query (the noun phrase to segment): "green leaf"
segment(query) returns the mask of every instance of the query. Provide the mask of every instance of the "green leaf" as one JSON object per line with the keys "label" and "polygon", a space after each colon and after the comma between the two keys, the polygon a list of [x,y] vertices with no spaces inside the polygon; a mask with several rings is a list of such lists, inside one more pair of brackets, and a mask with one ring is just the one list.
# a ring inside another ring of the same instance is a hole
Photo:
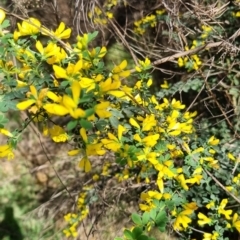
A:
{"label": "green leaf", "polygon": [[9,122],[9,118],[8,120],[4,115],[0,115],[0,128],[3,128],[5,124]]}
{"label": "green leaf", "polygon": [[229,91],[229,94],[234,96],[235,97],[239,96],[239,92],[237,88],[236,87],[232,87]]}
{"label": "green leaf", "polygon": [[97,129],[100,131],[104,130],[108,123],[106,120],[100,119],[96,124]]}
{"label": "green leaf", "polygon": [[154,220],[155,220],[157,213],[157,209],[155,208],[153,209],[151,209],[150,213],[150,217]]}
{"label": "green leaf", "polygon": [[157,226],[164,229],[165,232],[166,222],[167,224],[167,219],[166,212],[164,211],[162,211],[158,213],[156,217],[155,222]]}
{"label": "green leaf", "polygon": [[91,130],[93,126],[92,127],[92,123],[87,120],[83,119],[80,120],[81,127],[85,128],[87,130]]}
{"label": "green leaf", "polygon": [[133,235],[135,239],[139,239],[137,238],[143,233],[143,229],[139,227],[135,227],[132,231]]}
{"label": "green leaf", "polygon": [[100,63],[99,61],[97,67],[102,69],[104,66],[104,62],[100,61]]}
{"label": "green leaf", "polygon": [[12,100],[13,99],[8,96],[0,96],[0,112],[6,112],[11,109],[16,110],[16,101]]}
{"label": "green leaf", "polygon": [[141,216],[136,213],[133,213],[131,217],[134,223],[138,225],[141,225],[142,223],[142,221]]}
{"label": "green leaf", "polygon": [[92,108],[85,110],[86,117],[85,115],[86,119],[87,118],[91,116],[95,113],[95,110]]}
{"label": "green leaf", "polygon": [[133,112],[126,108],[122,109],[122,110],[127,116],[127,117],[131,118],[134,114]]}
{"label": "green leaf", "polygon": [[71,83],[68,81],[63,81],[59,84],[61,85],[59,86],[66,87]]}
{"label": "green leaf", "polygon": [[148,212],[144,212],[142,216],[142,223],[145,225],[149,222],[150,218],[150,213]]}
{"label": "green leaf", "polygon": [[132,240],[134,239],[133,236],[132,232],[130,230],[126,229],[124,231],[124,235],[127,239]]}
{"label": "green leaf", "polygon": [[93,33],[88,33],[88,43],[91,42],[95,37],[96,39],[97,34],[98,36],[98,31],[94,31]]}
{"label": "green leaf", "polygon": [[113,128],[117,129],[119,124],[120,124],[118,118],[114,116],[112,116],[109,118],[110,124],[111,124]]}
{"label": "green leaf", "polygon": [[113,239],[115,240],[122,240],[124,239],[120,237],[116,237],[116,238]]}
{"label": "green leaf", "polygon": [[6,19],[6,21],[5,19],[1,25],[2,29],[6,28],[10,26],[10,21]]}
{"label": "green leaf", "polygon": [[138,237],[137,240],[149,240],[149,237],[145,235],[142,235]]}
{"label": "green leaf", "polygon": [[92,104],[93,100],[93,94],[89,92],[89,93],[83,95],[80,99],[79,103],[87,103],[91,102]]}
{"label": "green leaf", "polygon": [[112,115],[118,118],[124,118],[124,115],[121,113],[122,112],[116,109],[111,109],[111,111]]}
{"label": "green leaf", "polygon": [[78,120],[74,120],[69,122],[68,122],[67,126],[67,130],[70,131],[74,129],[77,125],[78,124]]}
{"label": "green leaf", "polygon": [[165,226],[158,226],[158,230],[161,232],[165,232],[166,229]]}

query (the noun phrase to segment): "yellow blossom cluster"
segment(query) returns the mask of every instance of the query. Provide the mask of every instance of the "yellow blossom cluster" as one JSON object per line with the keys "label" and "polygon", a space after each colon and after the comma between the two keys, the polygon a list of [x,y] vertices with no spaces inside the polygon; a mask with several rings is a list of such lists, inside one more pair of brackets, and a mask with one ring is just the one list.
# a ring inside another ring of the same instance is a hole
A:
{"label": "yellow blossom cluster", "polygon": [[160,20],[162,15],[166,12],[165,9],[161,9],[163,10],[156,10],[156,12],[155,14],[151,14],[146,16],[139,20],[134,22],[134,31],[136,34],[143,35],[145,33],[147,28],[150,27],[152,28],[156,27],[158,21]]}
{"label": "yellow blossom cluster", "polygon": [[106,11],[102,11],[99,7],[94,7],[94,9],[93,11],[88,13],[89,20],[90,18],[95,24],[100,25],[106,25],[108,23],[108,19],[112,19],[114,16],[112,11],[110,11],[112,7],[113,7],[117,4],[113,3],[110,3],[104,7],[104,10]]}
{"label": "yellow blossom cluster", "polygon": [[[198,70],[199,68],[202,64],[202,62],[198,56],[198,55],[195,54],[188,57],[189,56],[183,57],[178,58],[178,65],[179,67],[183,67],[185,68],[189,71],[194,70]],[[193,49],[198,46],[202,44],[200,41],[200,43],[195,40],[194,39],[191,49]],[[185,50],[188,51],[189,49],[189,47],[185,47]]]}
{"label": "yellow blossom cluster", "polygon": [[78,233],[77,232],[77,227],[82,220],[86,218],[89,212],[86,199],[87,197],[88,191],[93,188],[85,186],[83,189],[83,190],[79,195],[77,202],[77,214],[75,213],[69,213],[64,216],[64,218],[68,225],[68,227],[63,230],[63,234],[64,233],[66,237],[77,237]]}
{"label": "yellow blossom cluster", "polygon": [[[178,58],[178,66],[186,68],[189,71],[194,70],[198,70],[201,65],[202,65],[202,61],[200,59],[198,55],[194,54],[194,55],[183,57]],[[213,31],[213,28],[209,26],[203,25],[201,27],[203,31],[199,39],[197,40],[193,40],[192,45],[190,48],[187,45],[185,48],[186,51],[193,49],[204,44],[205,39],[206,39],[210,36]]]}

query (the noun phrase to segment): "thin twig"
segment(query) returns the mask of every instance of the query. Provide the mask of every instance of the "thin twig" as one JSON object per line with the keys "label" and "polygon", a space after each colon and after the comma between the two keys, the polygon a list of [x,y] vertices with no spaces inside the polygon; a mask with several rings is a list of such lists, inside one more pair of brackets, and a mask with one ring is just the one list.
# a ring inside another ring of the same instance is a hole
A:
{"label": "thin twig", "polygon": [[217,178],[214,177],[207,169],[203,168],[204,171],[214,180],[217,185],[218,185],[226,192],[239,203],[240,203],[240,198],[239,200],[236,196],[226,189],[227,188],[223,186],[217,179]]}

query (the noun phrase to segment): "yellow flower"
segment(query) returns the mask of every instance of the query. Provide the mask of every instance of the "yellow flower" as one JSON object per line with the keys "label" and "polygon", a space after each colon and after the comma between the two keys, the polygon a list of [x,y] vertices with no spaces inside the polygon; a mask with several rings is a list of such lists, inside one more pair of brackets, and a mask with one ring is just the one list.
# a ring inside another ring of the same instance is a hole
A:
{"label": "yellow flower", "polygon": [[24,20],[21,25],[19,22],[18,25],[18,30],[20,31],[15,31],[14,34],[14,40],[16,40],[21,36],[25,36],[32,35],[36,34],[40,32],[41,23],[37,19],[33,18],[29,18],[28,20]]}
{"label": "yellow flower", "polygon": [[[177,230],[181,231],[187,228],[189,223],[191,223],[192,220],[188,217],[190,215],[198,208],[196,203],[194,202],[190,202],[192,203],[188,203],[183,206],[185,210],[184,210],[178,214],[173,226],[175,230]],[[174,214],[176,215],[176,210]]]}
{"label": "yellow flower", "polygon": [[214,207],[215,205],[214,201],[209,202],[206,206],[206,208],[208,208],[209,209]]}
{"label": "yellow flower", "polygon": [[106,16],[110,19],[114,18],[113,17],[113,13],[109,12],[106,12]]}
{"label": "yellow flower", "polygon": [[238,17],[240,17],[240,11],[236,12],[235,16]]}
{"label": "yellow flower", "polygon": [[0,24],[2,24],[6,16],[5,12],[1,9],[0,10]]}
{"label": "yellow flower", "polygon": [[87,156],[86,156],[82,158],[79,163],[79,167],[81,168],[86,172],[90,172],[92,168],[91,166],[91,162],[89,160]]}
{"label": "yellow flower", "polygon": [[203,31],[207,32],[211,32],[212,31],[212,27],[210,26],[202,25],[201,27]]}
{"label": "yellow flower", "polygon": [[178,65],[179,67],[183,67],[185,64],[183,58],[178,58]]}
{"label": "yellow flower", "polygon": [[110,102],[106,101],[104,102],[102,102],[98,104],[94,107],[95,111],[95,112],[98,116],[100,118],[109,118],[111,116],[111,112],[107,111],[107,109],[110,105]]}
{"label": "yellow flower", "polygon": [[192,150],[192,154],[203,152],[204,152],[204,148],[202,147],[200,147],[198,148],[193,151]]}
{"label": "yellow flower", "polygon": [[167,89],[169,88],[168,82],[165,80],[164,81],[164,84],[160,85],[162,87],[160,88]]}
{"label": "yellow flower", "polygon": [[102,139],[101,141],[104,145],[104,147],[113,151],[116,152],[120,149],[121,145],[121,143],[119,141],[113,134],[109,133],[108,134],[108,138],[110,139]]}
{"label": "yellow flower", "polygon": [[125,60],[123,60],[120,64],[114,67],[112,71],[112,78],[117,81],[121,79],[119,78],[125,78],[129,76],[130,75],[130,71],[128,70],[124,70],[127,66],[127,61]]}
{"label": "yellow flower", "polygon": [[219,214],[223,214],[227,220],[231,219],[230,215],[232,214],[232,210],[226,210],[224,209],[226,206],[228,202],[228,199],[223,199],[220,204],[218,208],[218,212]]}
{"label": "yellow flower", "polygon": [[64,23],[62,21],[59,26],[53,34],[55,34],[53,35],[60,39],[68,39],[70,37],[71,33],[71,29],[69,28],[65,30],[66,27]]}
{"label": "yellow flower", "polygon": [[143,72],[141,71],[146,70],[150,68],[151,68],[151,62],[148,57],[147,59],[146,57],[145,61],[143,61],[139,60],[139,65],[141,66],[136,66],[135,68],[137,72]]}
{"label": "yellow flower", "polygon": [[178,214],[176,219],[173,225],[174,230],[181,231],[187,228],[189,223],[193,222],[192,221],[191,218],[190,218],[187,216],[192,214],[192,211],[188,210],[185,210],[183,211]]}
{"label": "yellow flower", "polygon": [[48,113],[60,116],[63,116],[69,113],[72,117],[76,119],[85,117],[85,112],[83,109],[79,108],[78,107],[78,103],[80,98],[80,94],[81,90],[80,85],[77,81],[73,81],[72,84],[71,88],[72,92],[72,97],[68,96],[69,95],[64,95],[62,99],[57,97],[57,95],[52,94],[47,96],[57,101],[59,101],[59,103],[48,103],[43,106],[43,107]]}
{"label": "yellow flower", "polygon": [[147,193],[151,199],[155,199],[160,200],[162,198],[163,194],[158,192],[159,191],[154,190],[156,191],[148,191]]}
{"label": "yellow flower", "polygon": [[88,140],[86,130],[85,128],[81,128],[80,130],[80,134],[82,138],[85,143],[88,143]]}
{"label": "yellow flower", "polygon": [[44,48],[43,47],[41,42],[39,41],[36,42],[36,47],[37,49],[44,58],[47,58],[47,62],[48,64],[52,64],[57,63],[66,58],[67,55],[63,48],[58,47],[55,43],[51,42]]}
{"label": "yellow flower", "polygon": [[213,145],[211,146],[217,145],[218,145],[218,144],[220,140],[215,138],[215,136],[213,136],[208,140],[208,144]]}
{"label": "yellow flower", "polygon": [[98,181],[100,177],[99,176],[98,174],[94,174],[92,178],[94,181]]}
{"label": "yellow flower", "polygon": [[103,155],[107,152],[103,149],[102,150],[103,144],[101,143],[90,143],[92,144],[87,144],[86,147],[86,155],[88,156]]}
{"label": "yellow flower", "polygon": [[180,123],[175,121],[176,120],[174,120],[170,122],[168,127],[167,130],[168,134],[172,136],[176,136],[180,134],[181,134],[181,128]]}
{"label": "yellow flower", "polygon": [[54,142],[66,142],[68,140],[68,136],[67,134],[62,127],[55,125],[53,127],[49,129],[49,133],[51,137]]}
{"label": "yellow flower", "polygon": [[238,217],[238,215],[239,214],[235,213],[232,219],[232,226],[236,228],[239,233],[240,233],[240,221]]}
{"label": "yellow flower", "polygon": [[139,129],[140,129],[140,126],[135,119],[131,118],[130,117],[129,122],[130,124],[135,127]]}
{"label": "yellow flower", "polygon": [[189,202],[191,203],[187,203],[183,205],[183,208],[187,210],[190,210],[193,214],[194,211],[198,209],[197,203],[195,202]]}
{"label": "yellow flower", "polygon": [[180,103],[182,102],[175,100],[177,99],[172,99],[171,104],[171,106],[175,109],[184,109],[185,107],[186,106]]}
{"label": "yellow flower", "polygon": [[189,188],[186,183],[186,180],[183,174],[181,174],[176,177],[176,178],[178,182],[179,182],[183,189],[187,191]]}
{"label": "yellow flower", "polygon": [[144,146],[151,147],[152,147],[156,145],[157,143],[158,138],[159,140],[160,135],[158,134],[153,134],[155,135],[151,135],[146,137],[142,139],[142,142],[146,145]]}
{"label": "yellow flower", "polygon": [[118,138],[121,142],[123,132],[127,131],[126,130],[126,128],[121,125],[118,125]]}
{"label": "yellow flower", "polygon": [[142,127],[142,131],[148,131],[152,130],[153,127],[157,125],[157,120],[156,122],[155,115],[153,114],[149,115],[146,115],[145,119],[143,120]]}
{"label": "yellow flower", "polygon": [[133,138],[135,140],[139,142],[142,142],[142,140],[139,134],[135,134]]}
{"label": "yellow flower", "polygon": [[4,135],[9,137],[13,137],[13,134],[7,130],[3,128],[0,128],[0,133],[4,134]]}
{"label": "yellow flower", "polygon": [[199,212],[198,215],[199,221],[198,219],[198,223],[200,226],[204,226],[203,225],[211,223],[212,220],[203,214],[204,213]]}
{"label": "yellow flower", "polygon": [[17,88],[25,87],[29,85],[25,82],[19,80],[15,80],[17,81]]}
{"label": "yellow flower", "polygon": [[14,155],[12,151],[12,147],[8,144],[0,146],[0,158],[4,158],[7,157],[8,159],[9,160],[10,160],[14,158]]}
{"label": "yellow flower", "polygon": [[156,14],[159,15],[161,15],[165,13],[167,11],[164,9],[160,10],[156,10]]}
{"label": "yellow flower", "polygon": [[77,47],[80,51],[81,50],[87,49],[88,43],[88,34],[83,34],[83,36],[77,36]]}
{"label": "yellow flower", "polygon": [[237,159],[230,153],[228,153],[227,156],[230,160],[235,161]]}
{"label": "yellow flower", "polygon": [[203,177],[202,175],[194,175],[193,177],[186,180],[185,183],[196,184],[194,183],[200,184],[200,182]]}
{"label": "yellow flower", "polygon": [[54,33],[53,31],[52,31],[46,28],[42,28],[41,31],[42,34],[45,35],[52,37],[53,36],[59,39],[68,39],[70,37],[71,33],[71,29],[69,28],[65,30],[66,26],[65,27],[65,23],[61,22],[59,26]]}
{"label": "yellow flower", "polygon": [[214,234],[208,233],[204,233],[203,238],[203,240],[218,240],[218,238],[219,234],[216,232],[212,233]]}
{"label": "yellow flower", "polygon": [[70,81],[73,81],[75,76],[76,78],[78,75],[82,75],[80,74],[80,70],[83,68],[83,60],[81,59],[75,64],[69,63],[66,69],[61,67],[57,65],[53,65],[54,75],[55,73],[56,78],[64,78]]}
{"label": "yellow flower", "polygon": [[[48,89],[46,88],[41,89],[39,93],[37,91],[35,87],[36,86],[31,85],[30,88],[30,92],[27,93],[29,99],[24,101],[17,104],[17,108],[20,110],[25,110],[32,106],[29,111],[34,113],[34,114],[42,108],[44,99],[47,95],[47,93]],[[35,104],[33,107],[32,105],[35,103]]]}
{"label": "yellow flower", "polygon": [[108,138],[110,139],[102,139],[101,141],[104,145],[104,147],[113,151],[116,152],[120,149],[122,145],[121,141],[123,132],[127,130],[121,125],[119,125],[118,128],[118,138],[113,135],[112,133],[108,133]]}
{"label": "yellow flower", "polygon": [[102,58],[106,55],[107,51],[106,47],[103,47],[99,50],[96,49],[98,48],[94,48],[90,51],[88,51],[89,55],[92,59],[97,58]]}
{"label": "yellow flower", "polygon": [[149,87],[153,84],[153,80],[151,78],[149,79],[148,80],[146,84],[148,88]]}

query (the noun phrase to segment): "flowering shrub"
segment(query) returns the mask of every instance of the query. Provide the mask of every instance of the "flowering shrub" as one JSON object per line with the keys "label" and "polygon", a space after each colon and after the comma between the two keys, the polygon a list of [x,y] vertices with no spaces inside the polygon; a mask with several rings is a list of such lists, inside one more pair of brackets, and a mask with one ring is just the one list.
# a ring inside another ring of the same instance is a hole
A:
{"label": "flowering shrub", "polygon": [[[186,110],[186,106],[176,99],[161,98],[151,93],[150,88],[153,82],[150,72],[153,63],[147,58],[138,61],[138,65],[131,71],[126,69],[128,64],[126,60],[108,70],[104,64],[103,58],[107,52],[106,46],[91,48],[91,41],[96,37],[97,32],[85,34],[77,37],[76,43],[70,44],[63,41],[71,36],[71,30],[61,23],[55,32],[42,26],[39,20],[32,18],[23,21],[12,34],[5,30],[9,23],[5,18],[5,14],[1,9],[0,13],[1,33],[1,62],[0,67],[3,78],[1,82],[1,95],[0,112],[7,112],[11,109],[28,112],[29,117],[23,124],[21,129],[11,130],[4,128],[7,118],[0,117],[0,132],[8,137],[7,144],[0,146],[0,157],[14,158],[13,152],[21,138],[22,133],[32,121],[41,123],[43,133],[57,143],[62,142],[72,143],[72,149],[68,153],[69,157],[79,156],[79,168],[84,172],[91,175],[92,180],[79,194],[75,211],[67,213],[64,217],[69,226],[62,232],[68,237],[77,237],[77,226],[89,215],[91,202],[89,198],[95,189],[92,183],[111,176],[118,181],[147,186],[142,191],[139,197],[139,213],[132,213],[133,228],[124,230],[124,237],[114,239],[155,239],[151,236],[151,230],[155,228],[162,232],[172,229],[183,239],[234,239],[240,231],[239,198],[240,178],[238,160],[231,152],[226,150],[215,136],[205,136],[197,131],[195,123],[196,111],[190,112]],[[188,60],[179,58],[178,65],[196,71],[202,62],[197,55],[190,56],[191,66]],[[92,156],[104,156],[110,152],[114,153],[115,162],[102,162],[100,171],[95,170]],[[137,28],[147,23],[154,27],[156,19],[165,12],[159,11],[154,15],[147,16],[139,23],[135,23]],[[138,80],[133,87],[123,84],[128,78],[133,76]],[[55,116],[68,119],[67,123],[61,126],[55,122]],[[212,29],[203,26],[202,40],[206,38]],[[47,44],[41,41],[42,36],[49,38]],[[161,85],[164,90],[169,87],[166,81]],[[117,164],[118,171],[112,171]],[[193,42],[193,46],[197,46],[197,42]],[[98,16],[103,12],[97,11]]]}

